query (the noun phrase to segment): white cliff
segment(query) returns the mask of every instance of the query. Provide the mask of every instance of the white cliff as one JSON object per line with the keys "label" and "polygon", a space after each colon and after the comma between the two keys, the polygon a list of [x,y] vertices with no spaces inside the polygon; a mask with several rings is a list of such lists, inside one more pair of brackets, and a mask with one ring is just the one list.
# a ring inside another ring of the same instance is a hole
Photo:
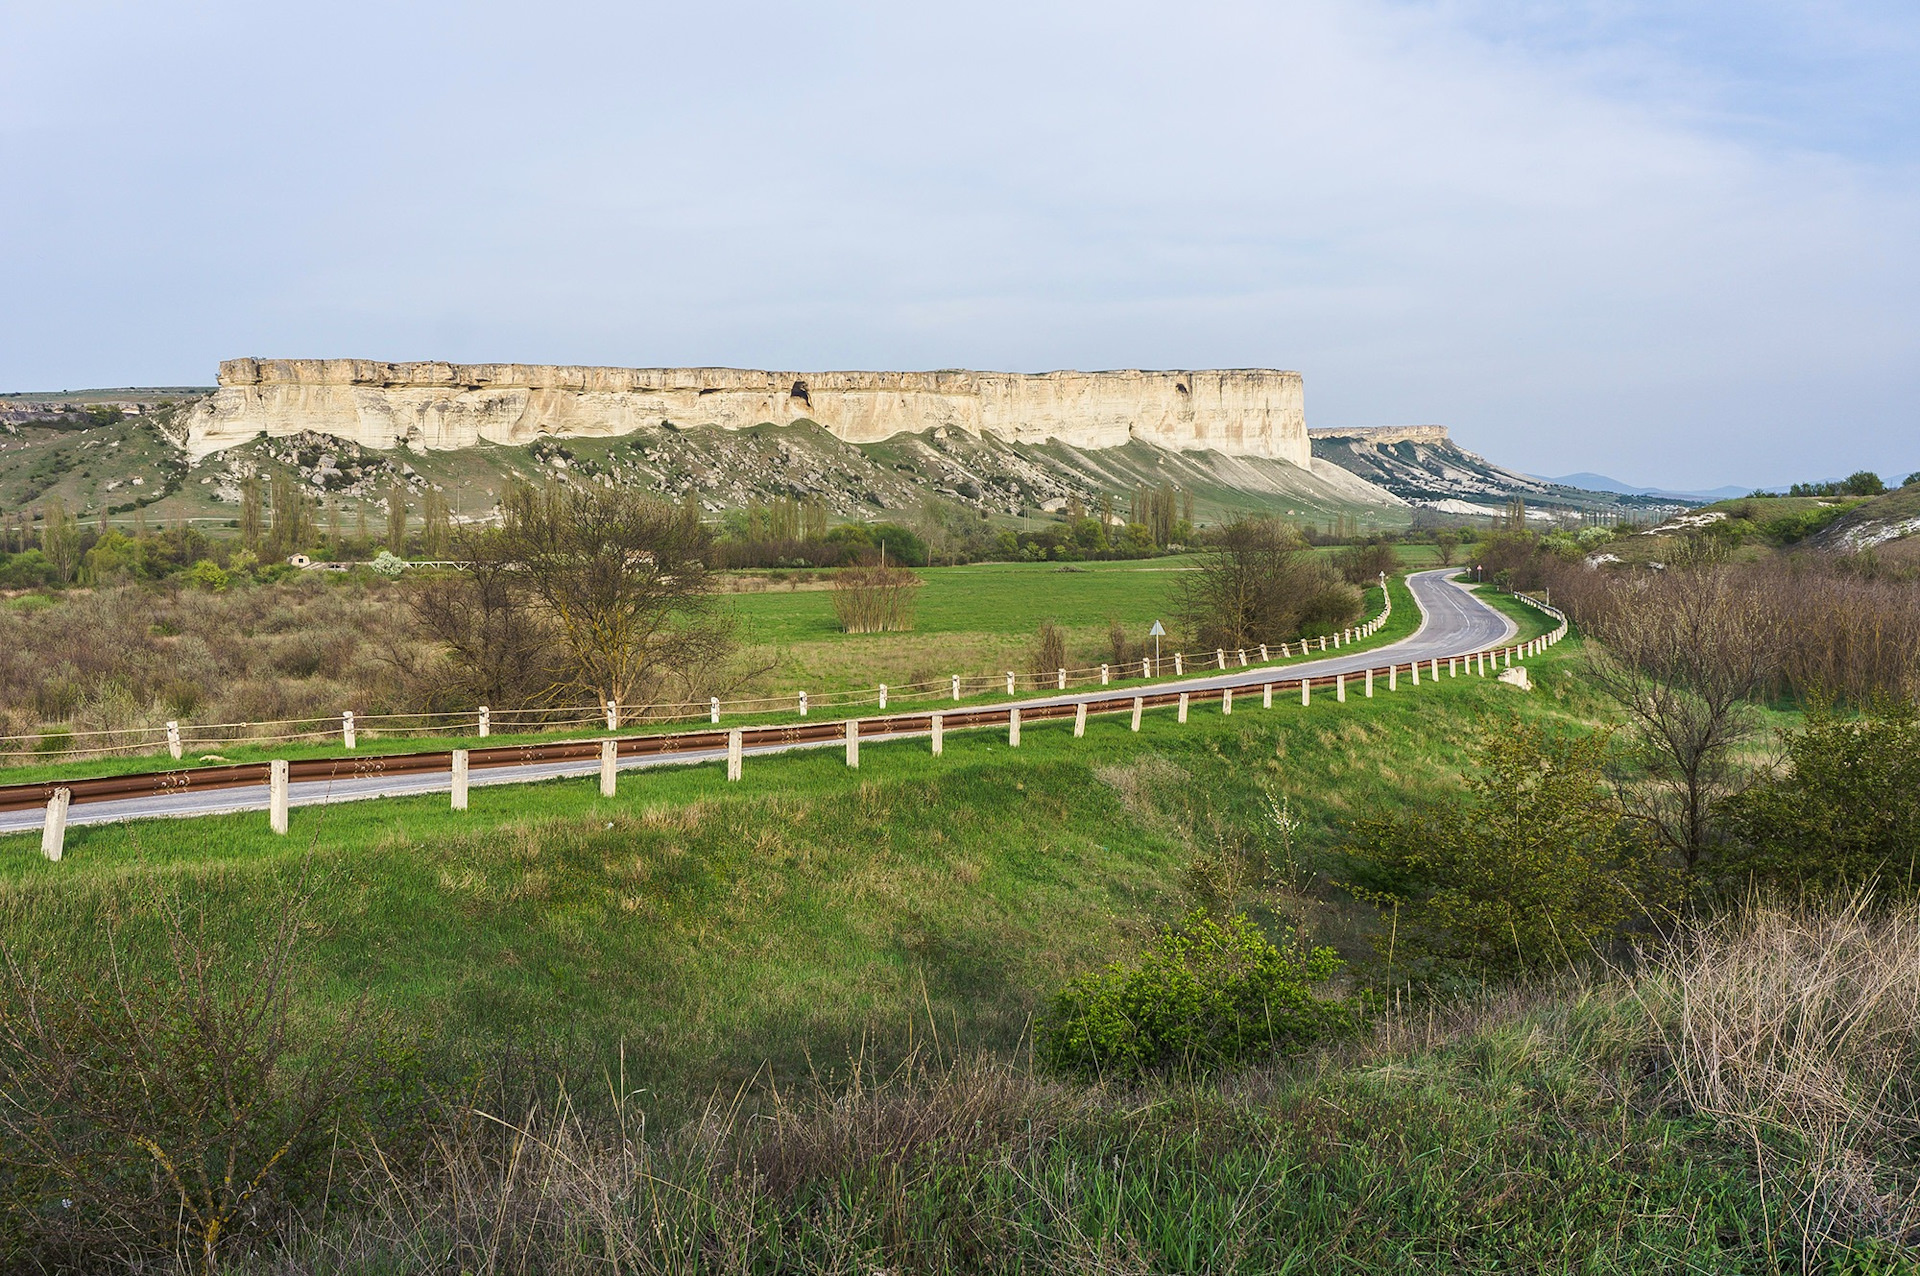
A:
{"label": "white cliff", "polygon": [[542,436],[602,438],[660,426],[741,428],[810,418],[848,443],[867,443],[941,426],[1016,442],[1061,441],[1084,449],[1110,448],[1138,440],[1176,451],[1204,450],[1311,466],[1300,374],[1268,370],[1058,372],[1026,374],[963,371],[786,373],[719,368],[636,369],[505,364],[391,363],[363,360],[235,360],[221,363],[218,390],[187,416],[185,446],[195,459],[259,436],[317,431],[378,449],[454,450],[485,442],[519,446]]}

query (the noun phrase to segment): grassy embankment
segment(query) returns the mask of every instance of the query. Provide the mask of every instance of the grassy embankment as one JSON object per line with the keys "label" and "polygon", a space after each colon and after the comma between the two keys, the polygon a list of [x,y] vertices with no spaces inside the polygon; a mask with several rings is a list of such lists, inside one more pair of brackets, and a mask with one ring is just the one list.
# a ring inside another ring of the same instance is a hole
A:
{"label": "grassy embankment", "polygon": [[[364,802],[295,811],[292,837],[272,837],[261,814],[73,829],[62,864],[40,861],[34,836],[0,838],[10,932],[47,926],[58,941],[97,945],[103,910],[145,884],[176,885],[236,928],[310,855],[322,879],[316,944],[329,1000],[373,987],[411,1022],[435,1024],[455,1053],[476,1057],[511,1042],[540,1042],[562,1055],[600,1059],[618,1044],[680,1086],[833,1055],[862,1032],[909,1032],[927,1013],[969,1042],[1011,1049],[1038,1001],[1070,974],[1123,952],[1187,904],[1186,875],[1196,848],[1253,847],[1269,838],[1268,798],[1283,798],[1306,820],[1305,847],[1323,843],[1346,814],[1443,789],[1474,717],[1490,712],[1593,716],[1560,656],[1536,664],[1547,689],[1529,695],[1470,678],[1304,708],[1282,696],[1270,712],[1243,696],[1231,718],[1202,710],[1184,728],[1159,712],[1134,736],[1122,717],[1095,718],[1079,742],[1065,723],[1029,727],[1017,754],[993,731],[956,733],[939,761],[919,741],[867,746],[856,773],[832,749],[749,760],[745,782],[729,787],[712,764],[623,775],[620,797],[602,800],[592,779],[474,789],[469,813],[447,811],[445,797]],[[1355,923],[1302,900],[1324,929],[1351,943]]]}

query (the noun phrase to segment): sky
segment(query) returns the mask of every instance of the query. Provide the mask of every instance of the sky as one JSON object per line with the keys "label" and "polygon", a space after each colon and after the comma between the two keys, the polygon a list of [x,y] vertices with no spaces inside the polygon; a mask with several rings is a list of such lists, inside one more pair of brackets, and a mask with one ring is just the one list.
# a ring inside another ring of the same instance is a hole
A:
{"label": "sky", "polygon": [[1309,425],[1446,424],[1465,447],[1537,475],[1589,470],[1652,486],[1769,485],[1872,468],[1896,479],[1920,467],[1920,12],[1912,0],[1516,0],[1018,3],[436,3],[0,0],[0,391],[211,382],[218,360],[242,355],[825,369],[1283,367],[1304,373]]}

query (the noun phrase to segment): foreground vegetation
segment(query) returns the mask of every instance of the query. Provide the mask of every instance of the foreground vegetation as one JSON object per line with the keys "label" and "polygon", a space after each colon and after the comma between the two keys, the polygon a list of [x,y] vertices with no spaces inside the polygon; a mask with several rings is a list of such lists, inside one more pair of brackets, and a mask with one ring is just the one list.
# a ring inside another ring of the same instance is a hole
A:
{"label": "foreground vegetation", "polygon": [[[1415,999],[1377,959],[1394,919],[1331,887],[1357,814],[1449,803],[1481,728],[1507,723],[1578,735],[1605,718],[1576,643],[1534,662],[1535,692],[1466,677],[1365,699],[1150,719],[1139,736],[1115,720],[1031,727],[1017,754],[990,733],[955,734],[938,761],[918,742],[868,746],[858,773],[824,752],[752,761],[739,787],[707,765],[627,776],[611,802],[584,780],[479,790],[465,815],[425,798],[296,812],[293,838],[271,838],[258,816],[75,830],[62,865],[41,863],[23,837],[1,842],[3,930],[16,964],[6,1028],[19,1035],[21,989],[100,988],[89,1022],[111,1043],[155,1035],[240,1072],[266,1056],[265,1078],[314,1076],[313,1042],[367,1041],[369,1068],[308,1096],[319,1116],[242,1205],[103,1229],[53,1226],[32,1176],[9,1179],[15,1261],[54,1266],[177,1247],[183,1262],[241,1271],[901,1270],[908,1271],[1897,1270],[1912,1146],[1911,1033],[1920,926],[1903,914],[1766,912],[1701,924],[1648,963],[1611,968],[1549,953],[1518,982]],[[1300,1055],[1218,1075],[1203,1061],[1081,1084],[1036,1071],[1032,1026],[1075,975],[1157,944],[1161,927],[1198,908],[1339,951],[1354,1024]],[[149,1106],[141,1119],[208,1153],[238,1144],[245,1173],[291,1109],[268,1104],[236,1136],[231,1120]],[[288,1047],[253,1052],[222,1027],[274,997],[238,995],[289,932],[302,954],[280,977]],[[182,1020],[177,995],[120,1002],[112,989],[179,986],[167,952],[205,953],[236,982]],[[125,1192],[155,1172],[149,1157],[98,1144]],[[233,1230],[209,1248],[202,1213]]]}

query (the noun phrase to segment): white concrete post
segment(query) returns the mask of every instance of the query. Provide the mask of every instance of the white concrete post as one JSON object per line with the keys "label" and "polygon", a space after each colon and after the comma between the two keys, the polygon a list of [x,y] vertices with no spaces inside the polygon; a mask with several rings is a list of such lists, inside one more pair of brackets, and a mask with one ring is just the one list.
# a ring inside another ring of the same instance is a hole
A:
{"label": "white concrete post", "polygon": [[1010,696],[1015,695],[1015,673],[1012,671],[1007,671],[1006,676],[1006,694]]}
{"label": "white concrete post", "polygon": [[1263,708],[1272,709],[1273,683],[1267,683],[1263,685]]}
{"label": "white concrete post", "polygon": [[1216,658],[1217,668],[1223,671],[1226,667],[1224,650],[1216,648]]}
{"label": "white concrete post", "polygon": [[283,835],[288,832],[289,784],[289,763],[285,760],[271,760],[270,765],[270,828],[273,833]]}
{"label": "white concrete post", "polygon": [[1282,659],[1290,658],[1290,651],[1288,643],[1282,643],[1280,647],[1280,654]]}
{"label": "white concrete post", "polygon": [[609,739],[601,741],[599,783],[601,797],[613,798],[616,793],[617,759],[617,742]]}
{"label": "white concrete post", "polygon": [[1100,667],[1100,685],[1104,686],[1109,685],[1109,666],[1103,663]]}
{"label": "white concrete post", "polygon": [[64,832],[66,827],[71,796],[71,789],[64,787],[56,787],[46,807],[41,850],[46,859],[55,862],[60,861],[63,854]]}
{"label": "white concrete post", "polygon": [[616,702],[611,699],[605,702],[605,718],[607,729],[612,730],[618,727],[618,710]]}
{"label": "white concrete post", "polygon": [[1429,663],[1429,667],[1430,681],[1437,683],[1439,679],[1437,658],[1432,658]]}
{"label": "white concrete post", "polygon": [[1450,657],[1449,664],[1449,678],[1457,678],[1458,674],[1458,657]]}
{"label": "white concrete post", "polygon": [[951,676],[951,698],[956,702],[961,699],[961,681],[960,676],[956,674]]}
{"label": "white concrete post", "polygon": [[741,780],[743,771],[743,731],[737,728],[729,731],[728,736],[727,769],[727,779],[731,782]]}
{"label": "white concrete post", "polygon": [[1338,649],[1341,645],[1341,636],[1338,632],[1332,635],[1332,644],[1335,649]]}
{"label": "white concrete post", "polygon": [[1075,738],[1080,738],[1084,737],[1087,720],[1087,704],[1084,700],[1076,705],[1074,729],[1073,733]]}
{"label": "white concrete post", "polygon": [[1393,692],[1397,690],[1397,664],[1395,665],[1390,665],[1388,669],[1388,688],[1389,692]]}
{"label": "white concrete post", "polygon": [[718,697],[710,697],[710,722],[713,724],[718,724],[720,720],[720,703]]}
{"label": "white concrete post", "polygon": [[1238,649],[1238,662],[1240,667],[1247,667],[1248,663],[1247,651],[1244,649]]}
{"label": "white concrete post", "polygon": [[1057,690],[1065,690],[1067,685],[1067,671],[1063,668],[1057,670]]}
{"label": "white concrete post", "polygon": [[879,684],[878,695],[878,708],[883,711],[887,708],[887,701],[888,689],[886,684]]}
{"label": "white concrete post", "polygon": [[808,693],[804,690],[798,693],[798,716],[807,716],[808,710]]}
{"label": "white concrete post", "polygon": [[352,711],[342,711],[342,733],[344,746],[348,751],[356,748],[357,739],[353,715]]}
{"label": "white concrete post", "polygon": [[1263,664],[1269,662],[1269,653],[1267,644],[1261,644],[1259,648],[1260,660]]}
{"label": "white concrete post", "polygon": [[1133,697],[1131,725],[1131,730],[1137,734],[1141,729],[1144,704],[1144,698],[1140,696]]}
{"label": "white concrete post", "polygon": [[1223,688],[1222,695],[1222,710],[1223,716],[1231,714],[1232,708],[1233,688]]}
{"label": "white concrete post", "polygon": [[1142,663],[1142,678],[1152,678],[1152,668],[1150,659],[1143,658]]}
{"label": "white concrete post", "polygon": [[1505,650],[1505,666],[1511,667],[1513,659],[1513,648],[1510,647]]}
{"label": "white concrete post", "polygon": [[1183,657],[1182,653],[1176,652],[1174,656],[1175,670],[1176,676],[1183,676]]}
{"label": "white concrete post", "polygon": [[168,749],[171,757],[177,760],[183,757],[183,747],[179,723],[175,720],[169,720],[166,724],[166,730]]}
{"label": "white concrete post", "polygon": [[1188,721],[1189,701],[1189,693],[1181,692],[1178,698],[1178,710],[1177,721],[1183,724]]}
{"label": "white concrete post", "polygon": [[1344,673],[1336,673],[1336,702],[1341,703],[1345,703],[1346,697],[1344,678]]}
{"label": "white concrete post", "polygon": [[1320,637],[1320,643],[1319,650],[1324,653],[1328,650],[1328,637],[1324,635]]}
{"label": "white concrete post", "polygon": [[1306,706],[1310,705],[1311,682],[1309,678],[1302,678],[1300,681],[1301,697],[1301,705]]}
{"label": "white concrete post", "polygon": [[1410,667],[1413,685],[1417,687],[1421,685],[1421,673],[1419,663],[1416,659],[1415,661],[1410,662]]}
{"label": "white concrete post", "polygon": [[944,716],[940,713],[932,713],[931,718],[931,751],[933,756],[937,757],[942,756],[944,749]]}
{"label": "white concrete post", "polygon": [[860,749],[857,719],[848,719],[844,725],[846,766],[856,769],[860,766]]}
{"label": "white concrete post", "polygon": [[1008,743],[1010,747],[1019,747],[1020,740],[1021,717],[1019,708],[1016,706],[1010,709]]}
{"label": "white concrete post", "polygon": [[457,749],[452,752],[451,773],[451,810],[461,811],[468,809],[469,770],[469,750]]}
{"label": "white concrete post", "polygon": [[1374,694],[1373,679],[1373,668],[1369,668],[1365,671],[1364,686],[1364,694],[1365,698],[1372,698]]}
{"label": "white concrete post", "polygon": [[481,705],[478,710],[477,735],[482,738],[490,736],[490,707]]}

